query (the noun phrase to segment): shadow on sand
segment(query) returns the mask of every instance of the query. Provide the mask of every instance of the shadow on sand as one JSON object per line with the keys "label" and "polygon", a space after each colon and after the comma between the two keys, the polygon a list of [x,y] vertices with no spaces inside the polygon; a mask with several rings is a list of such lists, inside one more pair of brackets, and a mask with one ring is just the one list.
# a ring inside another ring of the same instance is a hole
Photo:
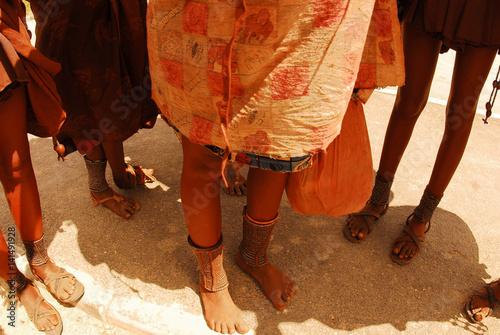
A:
{"label": "shadow on sand", "polygon": [[[470,295],[484,285],[483,278],[489,278],[484,265],[478,262],[478,246],[466,222],[454,214],[440,209],[436,211],[422,251],[409,266],[400,266],[392,262],[389,255],[393,241],[403,229],[406,218],[414,208],[407,206],[391,207],[365,242],[357,244],[349,243],[341,234],[346,217],[304,216],[296,214],[284,199],[282,203],[280,222],[276,228],[269,252],[270,260],[294,279],[300,289],[284,313],[275,311],[253,279],[239,270],[234,258],[241,236],[241,211],[246,199],[232,197],[222,194],[223,231],[225,238],[225,264],[231,284],[230,291],[238,307],[256,313],[258,323],[256,334],[279,334],[291,324],[321,323],[326,330],[353,330],[365,327],[387,324],[398,330],[405,330],[410,322],[427,321],[447,322],[477,334],[487,331],[484,325],[470,325],[461,315],[462,308]],[[130,221],[123,220],[106,209],[93,207],[88,192],[87,177],[83,159],[75,152],[66,163],[57,162],[49,139],[31,139],[31,150],[40,191],[45,222],[46,244],[50,243],[64,220],[72,220],[78,229],[78,244],[85,259],[92,265],[104,263],[112,270],[125,277],[155,284],[168,290],[180,290],[187,286],[198,293],[196,261],[186,241],[187,235],[180,203],[179,186],[182,157],[180,146],[172,131],[159,121],[154,131],[163,131],[166,135],[159,141],[149,130],[124,143],[126,156],[132,157],[132,162],[157,169],[155,175],[164,186],[151,189],[143,187],[120,193],[137,198],[142,208]],[[12,223],[7,205],[3,202],[1,213],[2,231]]]}

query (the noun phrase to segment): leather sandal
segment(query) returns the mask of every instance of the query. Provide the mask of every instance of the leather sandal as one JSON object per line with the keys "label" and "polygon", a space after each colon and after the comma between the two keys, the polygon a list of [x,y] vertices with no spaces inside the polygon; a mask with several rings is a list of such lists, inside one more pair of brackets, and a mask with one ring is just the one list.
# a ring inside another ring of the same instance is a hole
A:
{"label": "leather sandal", "polygon": [[[113,193],[113,196],[108,197],[98,200],[91,189],[90,193],[91,197],[94,203],[94,207],[99,206],[103,206],[108,208],[111,209],[111,208],[105,205],[104,205],[107,201],[112,200],[116,201],[118,203],[124,203],[125,198],[122,196],[118,194],[112,189],[109,187]],[[140,209],[140,205],[139,204],[136,200],[132,198],[128,198],[129,201],[133,202],[133,207],[135,211],[139,210]],[[121,216],[120,214],[112,210],[115,214],[117,214]]]}
{"label": "leather sandal", "polygon": [[[58,318],[58,323],[54,329],[43,331],[48,335],[61,335],[63,328],[62,319],[58,311],[49,303],[44,299],[40,293],[39,289],[31,282],[27,285],[31,285],[36,291],[38,295],[36,299],[31,313],[27,310],[26,306],[24,306],[27,312],[29,318],[33,323],[38,330],[40,329],[39,321],[44,318],[54,315]],[[51,309],[51,311],[39,312],[40,305],[44,300]]]}
{"label": "leather sandal", "polygon": [[[44,284],[51,295],[62,304],[65,305],[76,306],[79,300],[83,297],[85,289],[82,283],[76,279],[74,275],[68,272],[63,268],[60,267],[58,272],[48,276],[43,280],[32,270],[32,272],[36,279]],[[75,281],[74,287],[75,288],[72,294],[70,294],[67,299],[60,298],[66,291],[62,287],[62,281],[72,279]]]}
{"label": "leather sandal", "polygon": [[394,254],[391,250],[391,259],[396,263],[400,265],[406,265],[410,263],[420,251],[425,238],[424,236],[418,236],[409,228],[410,220],[414,216],[427,226],[424,234],[428,232],[431,226],[431,219],[434,212],[443,196],[437,196],[431,192],[426,188],[419,204],[410,216],[409,215],[406,221],[406,226],[401,236],[395,240],[394,244],[401,243],[413,243],[416,245],[417,249],[416,253],[411,257],[405,258],[399,258],[399,255]]}
{"label": "leather sandal", "polygon": [[[55,299],[64,304],[75,306],[84,293],[84,286],[75,277],[59,266],[57,272],[50,274],[44,280],[36,273],[35,268],[50,264],[54,264],[50,259],[47,252],[44,241],[44,237],[42,234],[42,237],[34,241],[23,240],[26,250],[26,254],[30,267],[30,269],[36,279],[44,284],[49,292],[53,295]],[[62,297],[66,293],[62,287],[62,282],[70,280],[76,282],[71,286],[74,286],[74,292],[64,299]]]}
{"label": "leather sandal", "polygon": [[[407,265],[418,255],[421,250],[422,244],[425,240],[425,236],[417,236],[409,226],[410,220],[414,214],[413,212],[406,220],[406,226],[403,231],[402,235],[395,240],[393,244],[394,245],[401,242],[406,243],[414,243],[417,248],[416,254],[411,257],[405,258],[399,258],[399,254],[394,254],[391,250],[391,259],[396,263],[400,265]],[[430,220],[428,226],[424,233],[427,233],[430,228]]]}
{"label": "leather sandal", "polygon": [[[368,229],[367,237],[371,233],[375,222],[379,220],[387,211],[389,207],[387,203],[382,209],[380,213],[370,210],[362,210],[357,213],[353,213],[348,215],[348,220],[344,226],[343,231],[345,238],[351,242],[358,243],[365,239],[360,239],[356,236],[352,236],[351,230],[349,226],[349,221],[351,217],[361,216],[364,220]],[[369,217],[374,217],[376,220],[370,220]]]}
{"label": "leather sandal", "polygon": [[471,305],[473,297],[477,295],[482,299],[489,301],[489,312],[485,317],[490,316],[493,312],[495,307],[499,305],[500,301],[496,298],[495,293],[491,285],[495,284],[500,282],[500,280],[497,280],[486,285],[485,288],[487,290],[487,294],[476,292],[469,300],[466,304],[465,307],[466,314],[468,318],[472,323],[477,323],[481,321],[476,320],[475,315],[472,310],[473,309]]}

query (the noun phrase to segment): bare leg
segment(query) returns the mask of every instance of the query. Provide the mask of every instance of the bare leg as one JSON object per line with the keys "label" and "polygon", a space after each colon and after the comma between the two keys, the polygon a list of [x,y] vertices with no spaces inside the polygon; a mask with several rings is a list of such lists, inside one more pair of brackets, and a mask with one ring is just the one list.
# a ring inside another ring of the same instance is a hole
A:
{"label": "bare leg", "polygon": [[[425,34],[416,31],[404,22],[403,27],[403,37],[405,58],[406,78],[405,85],[399,88],[395,103],[386,132],[378,173],[379,177],[386,181],[393,180],[398,166],[411,137],[415,125],[418,118],[426,105],[442,42]],[[369,230],[364,216],[354,216],[349,219],[349,226],[352,236],[362,240],[367,236]],[[384,207],[368,202],[362,211],[373,211],[380,214]],[[369,220],[375,221],[375,217],[365,217]]]}
{"label": "bare leg", "polygon": [[268,221],[276,217],[281,200],[282,195],[288,179],[289,173],[283,173],[255,168],[250,168],[248,176],[247,199],[247,206],[248,214],[252,219],[260,221]]}
{"label": "bare leg", "polygon": [[[140,208],[136,200],[132,198],[121,196],[121,202],[119,198],[113,198],[114,192],[109,186],[105,180],[105,169],[107,157],[103,145],[98,145],[93,150],[86,154],[86,159],[87,159],[93,162],[100,162],[104,164],[104,168],[94,170],[94,168],[88,166],[89,162],[86,162],[88,168],[93,169],[98,176],[94,176],[89,170],[89,178],[97,178],[101,180],[103,190],[95,191],[91,190],[91,196],[98,201],[101,201],[108,198],[109,200],[103,202],[102,205],[108,208],[115,213],[125,219],[130,219],[135,212]],[[126,168],[123,157],[123,147],[121,146],[115,149],[122,150],[117,153],[113,153],[108,161],[113,166],[118,170],[123,170],[123,172],[126,176],[125,168]],[[122,165],[116,162],[120,162],[119,158],[120,156]],[[121,165],[121,169],[117,168]]]}
{"label": "bare leg", "polygon": [[[247,210],[246,214],[253,224],[260,224],[265,225],[277,217],[283,191],[287,181],[289,174],[254,168],[250,168],[248,177],[247,200]],[[259,283],[268,299],[272,302],[275,308],[279,310],[286,308],[286,302],[290,301],[294,294],[294,284],[292,280],[270,262],[265,262],[265,264],[260,266],[252,266],[245,261],[240,249],[236,256],[237,261],[241,268],[255,278]]]}
{"label": "bare leg", "polygon": [[[457,168],[463,155],[470,134],[479,96],[498,50],[494,48],[478,48],[468,47],[461,53],[457,53],[449,100],[446,109],[446,121],[445,130],[427,189],[436,196],[442,196]],[[401,242],[394,245],[393,254],[399,254],[400,259],[414,257],[418,251],[415,242]],[[424,236],[426,222],[422,222],[414,215],[410,221],[409,226],[417,236]]]}
{"label": "bare leg", "polygon": [[[39,195],[31,160],[26,128],[26,97],[25,88],[18,88],[13,91],[13,95],[7,100],[0,103],[0,153],[0,178],[12,215],[22,239],[27,240],[37,240],[43,235],[43,227]],[[7,245],[2,235],[0,239],[0,275],[5,280],[11,279],[9,273],[18,273],[18,268],[9,268],[9,254]],[[31,285],[27,285],[25,289],[19,292],[19,298],[28,311],[32,310],[38,294]],[[58,317],[51,316],[41,321],[41,330],[54,329],[58,322]],[[60,269],[50,261],[41,272],[53,273]],[[51,311],[49,305],[43,301],[40,311]],[[74,287],[67,289],[71,294]]]}
{"label": "bare leg", "polygon": [[[207,149],[200,145],[192,142],[184,136],[182,140],[183,155],[183,169],[181,179],[181,196],[184,214],[189,234],[193,243],[199,248],[208,248],[217,244],[221,237],[221,221],[220,196],[221,160]],[[250,328],[243,319],[238,309],[234,304],[227,288],[217,292],[208,291],[200,284],[201,296],[207,325],[213,330],[224,333],[247,333]]]}
{"label": "bare leg", "polygon": [[121,188],[126,188],[129,184],[129,177],[126,171],[127,166],[124,155],[123,142],[119,141],[113,141],[109,142],[103,142],[102,145],[104,152],[112,171],[114,181],[117,186]]}

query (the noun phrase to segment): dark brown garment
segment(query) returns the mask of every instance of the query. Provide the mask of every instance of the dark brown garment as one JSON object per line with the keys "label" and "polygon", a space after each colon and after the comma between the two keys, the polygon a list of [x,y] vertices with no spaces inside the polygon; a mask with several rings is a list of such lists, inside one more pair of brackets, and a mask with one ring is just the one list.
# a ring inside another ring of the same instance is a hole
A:
{"label": "dark brown garment", "polygon": [[436,38],[442,40],[444,47],[453,49],[461,52],[465,46],[482,47],[500,47],[500,0],[406,0],[407,11],[404,19],[411,24],[414,28],[420,31],[425,32]]}
{"label": "dark brown garment", "polygon": [[61,63],[62,69],[55,79],[68,117],[57,137],[66,147],[67,153],[77,150],[83,155],[102,142],[109,141],[123,141],[141,128],[153,126],[159,111],[150,97],[151,89],[147,56],[145,15],[147,0],[82,0],[74,1],[44,0],[31,0],[31,6],[37,22],[36,35],[36,46],[45,55],[51,59]]}
{"label": "dark brown garment", "polygon": [[[24,6],[20,0],[0,0],[0,101],[8,99],[12,95],[12,90],[25,85],[29,101],[27,113],[27,131],[35,135],[44,137],[56,135],[65,118],[60,98],[57,92],[53,77],[60,69],[58,64],[46,58],[31,45],[29,33],[23,21],[26,15]],[[4,113],[14,111],[0,111]]]}

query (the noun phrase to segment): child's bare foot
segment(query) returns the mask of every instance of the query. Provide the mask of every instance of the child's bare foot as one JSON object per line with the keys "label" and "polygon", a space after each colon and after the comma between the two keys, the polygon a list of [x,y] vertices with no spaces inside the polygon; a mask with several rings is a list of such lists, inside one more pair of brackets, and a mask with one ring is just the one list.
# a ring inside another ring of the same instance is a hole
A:
{"label": "child's bare foot", "polygon": [[232,334],[236,332],[243,334],[247,333],[251,329],[242,317],[239,310],[235,305],[229,293],[227,288],[218,292],[213,292],[206,290],[201,284],[200,287],[201,295],[206,322],[210,329],[223,334]]}
{"label": "child's bare foot", "polygon": [[120,216],[125,219],[130,219],[135,212],[141,208],[138,203],[135,199],[123,196],[116,193],[110,188],[109,188],[102,192],[98,192],[90,191],[91,197],[95,205],[96,206],[100,205],[108,208],[116,214]]}
{"label": "child's bare foot", "polygon": [[[41,301],[37,308],[36,302],[39,297],[43,298],[38,290],[30,280],[26,278],[27,282],[25,288],[17,292],[17,295],[21,303],[25,308],[27,313],[34,324],[39,331],[47,331],[56,329],[61,321],[58,313],[55,308],[44,300]],[[62,325],[58,327],[62,329]]]}
{"label": "child's bare foot", "polygon": [[266,296],[272,303],[276,309],[281,310],[286,309],[286,302],[289,302],[293,296],[295,291],[295,287],[293,282],[290,278],[269,262],[265,265],[258,267],[253,267],[246,264],[242,258],[239,250],[236,256],[237,262],[242,269],[253,277],[258,281]]}
{"label": "child's bare foot", "polygon": [[225,172],[225,176],[229,187],[225,187],[224,183],[225,182],[221,181],[223,189],[227,194],[240,196],[246,194],[246,184],[247,180],[239,171],[241,167],[239,163],[235,162],[230,162],[227,166]]}
{"label": "child's bare foot", "polygon": [[500,303],[500,285],[499,281],[496,281],[487,285],[481,290],[473,295],[469,301],[466,306],[467,313],[469,317],[472,322],[480,322],[488,316],[492,314],[494,307]]}

